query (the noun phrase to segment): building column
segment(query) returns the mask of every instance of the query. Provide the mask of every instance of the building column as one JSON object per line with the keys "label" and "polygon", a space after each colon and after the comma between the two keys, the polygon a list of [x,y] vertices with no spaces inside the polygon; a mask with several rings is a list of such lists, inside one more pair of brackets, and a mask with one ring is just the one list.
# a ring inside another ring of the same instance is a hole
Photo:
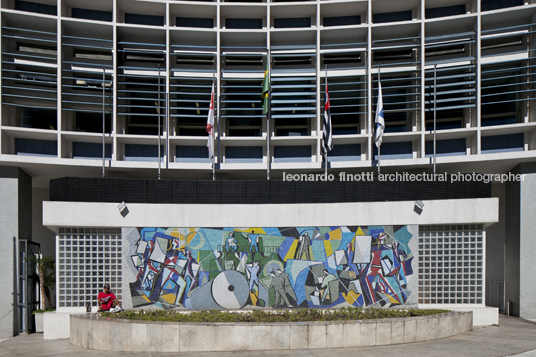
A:
{"label": "building column", "polygon": [[505,300],[508,305],[510,301],[510,314],[525,318],[536,318],[536,312],[536,282],[534,278],[536,271],[535,257],[536,253],[536,226],[535,222],[536,214],[536,163],[524,163],[515,167],[510,173],[523,175],[521,181],[509,181],[506,185],[506,195],[505,264]]}
{"label": "building column", "polygon": [[17,263],[18,239],[31,239],[32,215],[32,178],[17,167],[0,167],[0,214],[0,253],[0,259],[2,266],[2,273],[0,277],[0,312],[0,338],[7,338],[18,334],[19,328],[19,320],[17,304],[18,278]]}

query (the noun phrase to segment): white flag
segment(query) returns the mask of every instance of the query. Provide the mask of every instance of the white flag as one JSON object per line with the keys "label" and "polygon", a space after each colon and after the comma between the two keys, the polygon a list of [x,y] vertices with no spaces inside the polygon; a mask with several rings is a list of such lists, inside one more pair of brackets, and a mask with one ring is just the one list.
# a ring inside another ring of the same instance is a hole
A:
{"label": "white flag", "polygon": [[379,82],[378,96],[376,112],[375,121],[376,126],[375,129],[375,143],[378,148],[381,146],[385,126],[383,108],[382,91],[381,86],[381,82]]}
{"label": "white flag", "polygon": [[208,153],[209,159],[213,158],[214,154],[214,147],[213,143],[214,143],[213,137],[214,133],[213,134],[214,126],[214,82],[212,85],[210,104],[207,121],[206,129],[208,133],[208,139],[207,143]]}

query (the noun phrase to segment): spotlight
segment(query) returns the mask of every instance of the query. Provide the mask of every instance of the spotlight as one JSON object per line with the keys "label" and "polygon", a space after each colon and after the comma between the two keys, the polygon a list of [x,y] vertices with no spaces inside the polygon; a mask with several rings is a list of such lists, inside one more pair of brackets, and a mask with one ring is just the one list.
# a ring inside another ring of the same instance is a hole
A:
{"label": "spotlight", "polygon": [[414,206],[414,212],[415,212],[420,215],[422,212],[425,205],[421,200],[416,200]]}
{"label": "spotlight", "polygon": [[127,216],[129,212],[128,207],[127,207],[125,202],[124,201],[120,203],[117,208],[122,216],[125,217]]}

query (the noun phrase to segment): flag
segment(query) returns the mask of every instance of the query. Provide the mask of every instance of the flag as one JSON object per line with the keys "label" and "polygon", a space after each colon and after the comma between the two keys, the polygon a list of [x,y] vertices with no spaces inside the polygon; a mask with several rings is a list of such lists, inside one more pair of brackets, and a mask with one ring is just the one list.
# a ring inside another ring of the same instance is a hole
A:
{"label": "flag", "polygon": [[376,126],[375,131],[375,143],[378,148],[381,146],[385,126],[383,108],[382,92],[381,87],[381,82],[378,82],[379,87],[378,92],[378,96],[376,112],[375,121]]}
{"label": "flag", "polygon": [[212,87],[210,103],[207,121],[206,129],[208,133],[208,139],[207,144],[209,159],[213,158],[214,154],[214,149],[213,145],[214,141],[213,139],[214,119],[214,83],[213,81]]}
{"label": "flag", "polygon": [[329,96],[328,92],[328,88],[327,77],[326,80],[326,87],[324,111],[323,131],[322,142],[322,154],[324,155],[331,151],[333,147],[332,137],[331,116]]}
{"label": "flag", "polygon": [[268,114],[269,100],[270,83],[269,72],[269,59],[267,58],[266,66],[263,83],[261,100],[262,102],[263,111],[263,115],[264,115]]}

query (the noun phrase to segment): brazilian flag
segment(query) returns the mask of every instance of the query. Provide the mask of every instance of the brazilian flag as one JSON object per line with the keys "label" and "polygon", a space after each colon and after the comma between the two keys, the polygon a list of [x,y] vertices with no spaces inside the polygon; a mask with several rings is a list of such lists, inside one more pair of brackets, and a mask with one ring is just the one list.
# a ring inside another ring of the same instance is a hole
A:
{"label": "brazilian flag", "polygon": [[268,114],[269,102],[270,81],[269,74],[269,61],[267,58],[266,67],[266,68],[264,76],[262,92],[262,99],[263,115],[264,115]]}

